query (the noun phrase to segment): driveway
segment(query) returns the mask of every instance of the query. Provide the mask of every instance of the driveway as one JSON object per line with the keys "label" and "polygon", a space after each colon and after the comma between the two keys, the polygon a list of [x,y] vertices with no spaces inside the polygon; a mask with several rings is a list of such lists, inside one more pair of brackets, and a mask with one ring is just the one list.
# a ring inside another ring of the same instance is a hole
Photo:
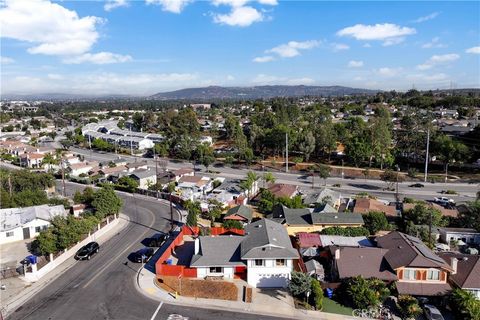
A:
{"label": "driveway", "polygon": [[26,257],[26,256],[30,255],[28,248],[33,239],[28,239],[6,244],[2,244],[0,247],[0,269],[4,269],[8,267],[15,267],[21,265],[18,263]]}

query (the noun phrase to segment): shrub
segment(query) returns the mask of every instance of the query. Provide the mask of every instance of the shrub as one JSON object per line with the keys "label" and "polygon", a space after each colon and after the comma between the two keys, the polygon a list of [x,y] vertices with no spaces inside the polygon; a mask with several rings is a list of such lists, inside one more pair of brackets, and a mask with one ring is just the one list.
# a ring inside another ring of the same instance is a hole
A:
{"label": "shrub", "polygon": [[225,220],[222,224],[223,227],[229,229],[243,229],[243,225],[240,221],[234,220]]}
{"label": "shrub", "polygon": [[340,227],[329,227],[324,229],[319,233],[326,235],[338,235],[351,237],[362,236],[369,236],[370,234],[369,230],[363,227],[348,227],[344,228]]}
{"label": "shrub", "polygon": [[389,225],[384,213],[381,212],[371,211],[364,215],[363,216],[365,226],[373,236],[375,234],[379,231],[382,230],[387,230],[389,229]]}
{"label": "shrub", "polygon": [[322,289],[319,281],[315,279],[311,279],[311,289],[313,304],[316,309],[317,310],[321,310],[323,307],[323,291]]}
{"label": "shrub", "polygon": [[397,304],[400,311],[403,317],[408,318],[414,318],[417,316],[421,313],[421,309],[418,303],[417,299],[409,295],[399,295]]}
{"label": "shrub", "polygon": [[340,291],[344,299],[355,308],[364,308],[376,306],[384,301],[390,292],[383,281],[375,278],[367,279],[360,276],[355,277],[344,280],[341,285]]}
{"label": "shrub", "polygon": [[312,278],[308,275],[304,273],[295,271],[293,272],[292,272],[288,287],[293,296],[298,298],[300,297],[304,297],[307,291],[309,291],[311,287]]}

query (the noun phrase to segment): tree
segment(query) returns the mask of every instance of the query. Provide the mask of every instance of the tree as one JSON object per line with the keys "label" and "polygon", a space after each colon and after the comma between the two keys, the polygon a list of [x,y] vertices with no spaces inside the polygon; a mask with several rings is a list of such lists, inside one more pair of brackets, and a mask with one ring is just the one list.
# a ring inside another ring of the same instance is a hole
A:
{"label": "tree", "polygon": [[41,232],[33,242],[32,245],[32,250],[39,253],[43,255],[49,255],[50,253],[54,253],[58,251],[57,244],[57,240],[56,235],[52,232],[52,228],[50,228],[46,230]]}
{"label": "tree", "polygon": [[118,184],[121,188],[122,189],[128,192],[133,192],[137,189],[139,185],[137,181],[133,178],[129,176],[124,176],[118,179]]}
{"label": "tree", "polygon": [[299,150],[304,154],[305,160],[307,162],[308,162],[311,154],[315,149],[315,138],[311,131],[305,131],[307,132],[302,132],[302,134],[299,142],[298,145]]}
{"label": "tree", "polygon": [[189,226],[197,226],[198,222],[198,217],[201,212],[200,202],[196,201],[194,202],[190,200],[186,200],[184,204],[185,209],[188,211],[187,219],[186,220],[186,224]]}
{"label": "tree", "polygon": [[311,289],[313,304],[316,310],[322,310],[323,306],[323,291],[319,281],[315,279],[311,279]]}
{"label": "tree", "polygon": [[399,295],[397,304],[400,311],[400,312],[404,318],[416,318],[422,311],[418,303],[417,299],[409,295]]}
{"label": "tree", "polygon": [[405,211],[405,219],[411,221],[416,225],[429,225],[431,220],[432,226],[440,227],[445,226],[446,222],[443,218],[442,214],[439,210],[429,206],[423,203],[418,203],[412,209]]}
{"label": "tree", "polygon": [[452,308],[457,315],[459,319],[472,320],[476,320],[480,319],[480,300],[476,299],[473,293],[462,289],[457,288],[453,290],[451,297],[451,302]]}
{"label": "tree", "polygon": [[369,236],[370,234],[369,230],[363,227],[345,227],[347,228],[339,227],[328,227],[323,229],[320,233],[326,235],[338,235],[350,237],[365,236]]}
{"label": "tree", "polygon": [[355,276],[357,277],[350,278],[343,282],[342,286],[349,302],[356,308],[364,308],[373,307],[383,302],[390,293],[389,289],[388,289],[383,281],[376,278],[366,279],[361,276]]}
{"label": "tree", "polygon": [[102,219],[109,215],[119,213],[120,209],[122,205],[122,201],[116,194],[113,188],[109,186],[105,186],[96,192],[93,198],[92,205],[95,210],[95,215],[100,219]]}
{"label": "tree", "polygon": [[461,161],[465,158],[469,151],[467,147],[462,143],[456,140],[454,140],[449,136],[443,134],[439,134],[433,141],[432,146],[432,152],[438,154],[440,159],[443,161],[445,169],[445,179],[447,179],[448,173],[448,165],[456,161]]}
{"label": "tree", "polygon": [[477,230],[480,230],[480,199],[477,200],[472,202],[468,202],[467,205],[467,211],[461,211],[458,219],[461,226],[467,228],[473,228]]}
{"label": "tree", "polygon": [[265,173],[264,173],[262,178],[265,184],[266,183],[268,186],[271,183],[275,183],[276,178],[275,177],[272,172],[267,172]]}
{"label": "tree", "polygon": [[326,187],[326,181],[327,179],[330,175],[331,167],[330,167],[326,165],[321,164],[319,165],[318,166],[319,177],[323,179],[324,179],[324,184]]}
{"label": "tree", "polygon": [[292,294],[293,296],[298,298],[303,297],[305,296],[308,291],[310,291],[311,287],[312,278],[307,274],[301,272],[293,271],[291,274],[291,278],[288,285],[289,290]]}
{"label": "tree", "polygon": [[210,218],[212,226],[213,226],[214,221],[220,217],[223,211],[223,204],[217,200],[215,199],[209,199],[209,210],[208,214]]}
{"label": "tree", "polygon": [[364,227],[368,229],[371,235],[375,235],[378,231],[384,230],[388,230],[389,229],[389,225],[384,213],[381,212],[371,211],[364,215],[363,214],[364,226]]}

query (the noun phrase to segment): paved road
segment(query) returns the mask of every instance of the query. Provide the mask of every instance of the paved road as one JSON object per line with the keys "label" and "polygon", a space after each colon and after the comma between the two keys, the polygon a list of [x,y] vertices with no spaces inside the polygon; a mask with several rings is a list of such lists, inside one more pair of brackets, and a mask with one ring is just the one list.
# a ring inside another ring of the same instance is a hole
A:
{"label": "paved road", "polygon": [[[124,204],[122,210],[130,219],[128,226],[102,245],[100,252],[89,261],[79,261],[70,269],[48,285],[39,293],[26,303],[11,314],[7,319],[40,319],[44,320],[65,319],[74,320],[97,319],[168,319],[171,314],[178,314],[193,319],[259,319],[257,315],[244,314],[197,308],[187,308],[173,305],[163,304],[154,317],[153,316],[159,306],[159,302],[150,299],[138,292],[135,288],[136,273],[141,265],[129,262],[126,266],[127,257],[130,253],[142,247],[140,241],[156,232],[169,230],[169,207],[165,204],[156,200],[136,195],[121,194]],[[72,183],[67,183],[67,194],[71,194],[84,187]]]}
{"label": "paved road", "polygon": [[[399,184],[399,198],[409,197],[426,200],[433,200],[434,197],[441,195],[441,191],[450,189],[457,191],[458,195],[450,196],[458,202],[471,201],[475,199],[476,192],[480,190],[480,184],[458,183],[425,183],[425,188],[413,188],[409,187],[413,182],[404,182]],[[386,183],[378,180],[353,179],[345,179],[333,177],[327,179],[326,183],[330,188],[335,184],[340,184],[341,188],[332,188],[338,190],[345,196],[350,196],[355,195],[361,192],[367,192],[382,199],[391,200],[395,200],[395,192],[391,191],[383,191],[386,187]],[[280,172],[275,172],[276,181],[280,183],[296,184],[307,192],[312,186],[312,182],[311,177],[305,177],[305,175]],[[87,159],[98,161],[109,161],[120,157],[116,154],[99,152],[92,150],[76,148],[71,148],[71,151],[82,155]],[[204,175],[217,176],[221,176],[229,178],[244,178],[249,170],[226,167],[216,167],[212,169],[221,173],[213,175],[203,172]],[[192,167],[192,163],[186,162],[170,161],[167,167],[171,170],[186,167]],[[123,158],[133,161],[147,160],[150,166],[154,166],[153,159],[147,159],[126,155],[120,155]],[[314,185],[318,188],[324,185],[324,181],[317,177]],[[204,169],[201,165],[196,168]],[[257,174],[261,175],[260,170]]]}

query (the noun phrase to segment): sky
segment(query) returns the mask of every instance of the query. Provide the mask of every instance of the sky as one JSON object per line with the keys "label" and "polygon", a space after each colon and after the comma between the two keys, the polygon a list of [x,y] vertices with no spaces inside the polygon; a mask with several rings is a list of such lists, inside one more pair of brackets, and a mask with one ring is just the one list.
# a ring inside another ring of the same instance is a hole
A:
{"label": "sky", "polygon": [[340,85],[361,88],[404,91],[411,89],[480,88],[480,2],[414,1],[334,1],[218,0],[201,1],[187,0],[119,0],[97,1],[0,0],[1,72],[1,94],[63,93],[96,95],[113,94],[146,95],[184,88],[217,85],[223,86],[286,85]]}

